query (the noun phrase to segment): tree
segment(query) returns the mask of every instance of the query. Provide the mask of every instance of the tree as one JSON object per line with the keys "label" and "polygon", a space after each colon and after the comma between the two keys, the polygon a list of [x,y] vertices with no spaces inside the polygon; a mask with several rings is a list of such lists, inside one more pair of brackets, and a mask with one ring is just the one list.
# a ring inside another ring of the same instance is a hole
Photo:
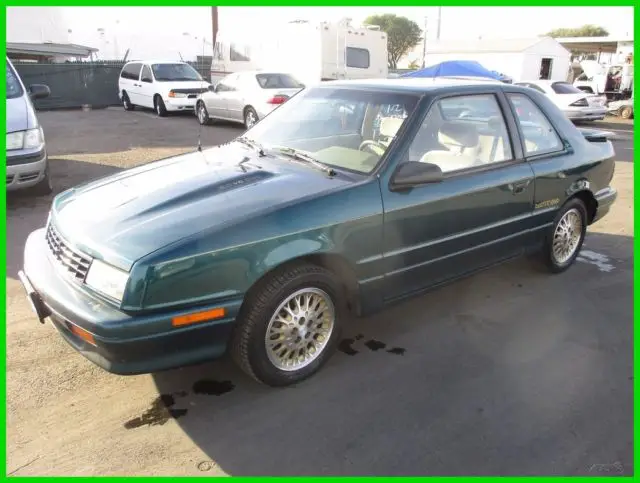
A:
{"label": "tree", "polygon": [[388,67],[396,70],[399,60],[419,44],[422,39],[422,31],[416,22],[404,17],[393,14],[371,15],[363,23],[370,25],[376,25],[387,34],[388,42]]}
{"label": "tree", "polygon": [[561,37],[605,37],[609,35],[609,33],[604,27],[588,24],[580,27],[570,28],[558,28],[550,31],[546,35],[554,38]]}

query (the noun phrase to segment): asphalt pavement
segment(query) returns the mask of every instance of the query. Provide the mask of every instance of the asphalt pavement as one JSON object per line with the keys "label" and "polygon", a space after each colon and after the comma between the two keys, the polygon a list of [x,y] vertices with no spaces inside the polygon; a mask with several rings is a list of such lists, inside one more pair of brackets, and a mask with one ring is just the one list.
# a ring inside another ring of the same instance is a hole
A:
{"label": "asphalt pavement", "polygon": [[[614,184],[621,194],[610,215],[591,228],[578,263],[563,275],[548,275],[534,259],[522,259],[460,281],[367,318],[351,321],[336,356],[314,377],[292,388],[274,389],[257,385],[226,360],[150,375],[122,377],[105,373],[72,350],[49,325],[41,326],[32,315],[16,277],[27,233],[44,224],[51,199],[9,195],[7,213],[7,473],[20,475],[633,475],[633,367],[632,363],[633,317],[633,125],[616,122],[601,126],[619,132]],[[242,130],[226,122],[200,128],[192,116],[155,117],[149,112],[111,110],[40,112],[52,161],[53,180],[56,191],[129,167],[196,148],[198,135],[204,147],[224,143]]]}

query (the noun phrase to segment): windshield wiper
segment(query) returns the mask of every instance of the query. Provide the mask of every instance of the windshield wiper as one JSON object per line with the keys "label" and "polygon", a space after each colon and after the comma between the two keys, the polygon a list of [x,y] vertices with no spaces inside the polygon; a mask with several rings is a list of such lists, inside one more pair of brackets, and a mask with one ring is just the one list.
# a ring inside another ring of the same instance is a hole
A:
{"label": "windshield wiper", "polygon": [[330,176],[335,176],[336,173],[335,170],[328,166],[317,160],[311,156],[301,151],[288,147],[278,146],[280,147],[274,148],[279,152],[286,155],[298,160],[303,161],[325,172]]}
{"label": "windshield wiper", "polygon": [[235,139],[237,141],[246,145],[258,152],[259,156],[262,157],[266,155],[263,147],[261,144],[254,140],[245,136],[241,136]]}

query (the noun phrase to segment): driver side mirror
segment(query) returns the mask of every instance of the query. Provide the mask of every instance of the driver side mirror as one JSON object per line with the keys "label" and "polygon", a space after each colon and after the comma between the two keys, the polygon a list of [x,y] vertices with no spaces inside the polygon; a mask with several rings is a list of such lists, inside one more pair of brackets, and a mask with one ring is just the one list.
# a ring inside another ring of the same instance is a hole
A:
{"label": "driver side mirror", "polygon": [[217,84],[215,85],[209,85],[208,87],[208,91],[214,93],[218,92],[217,91]]}
{"label": "driver side mirror", "polygon": [[443,172],[439,166],[431,163],[425,163],[413,161],[407,161],[398,166],[391,178],[390,185],[391,191],[399,191],[409,189],[421,185],[429,183],[436,183],[441,182],[444,178]]}

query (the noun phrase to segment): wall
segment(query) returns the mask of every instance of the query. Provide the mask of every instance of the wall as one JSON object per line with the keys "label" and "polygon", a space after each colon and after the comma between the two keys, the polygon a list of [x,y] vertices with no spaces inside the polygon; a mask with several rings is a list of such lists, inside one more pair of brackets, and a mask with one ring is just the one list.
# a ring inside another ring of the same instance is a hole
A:
{"label": "wall", "polygon": [[570,63],[570,56],[555,56],[547,54],[529,53],[523,55],[522,77],[517,81],[535,80],[539,79],[539,76],[541,64],[543,58],[552,58],[552,63],[551,80],[558,81],[566,81],[569,75]]}

